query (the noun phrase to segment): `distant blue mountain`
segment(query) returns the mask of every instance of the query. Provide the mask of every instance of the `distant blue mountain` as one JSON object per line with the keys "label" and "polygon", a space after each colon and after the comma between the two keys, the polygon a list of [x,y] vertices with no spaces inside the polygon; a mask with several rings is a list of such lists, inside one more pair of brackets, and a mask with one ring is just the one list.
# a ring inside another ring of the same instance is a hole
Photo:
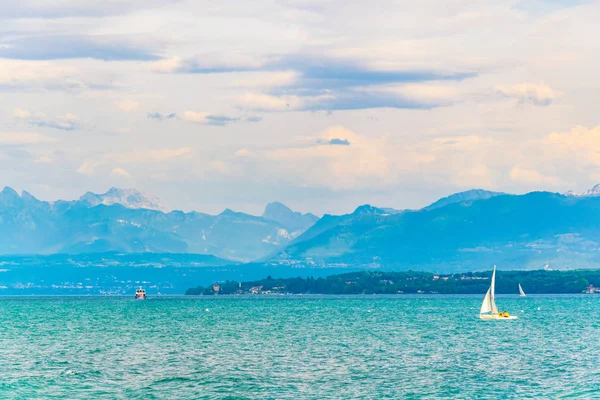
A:
{"label": "distant blue mountain", "polygon": [[489,198],[501,195],[505,195],[507,193],[488,191],[480,189],[474,189],[466,191],[457,193],[440,199],[428,206],[423,209],[427,210],[431,210],[437,208],[443,207],[449,204],[460,203],[464,205],[468,205],[473,201],[478,200],[489,199]]}
{"label": "distant blue mountain", "polygon": [[290,210],[273,216],[269,205],[265,213],[269,218],[259,217],[227,210],[219,215],[211,215],[194,212],[185,213],[180,211],[164,212],[153,208],[163,208],[159,201],[132,189],[124,190],[113,188],[106,193],[99,195],[87,193],[78,200],[50,202],[40,201],[25,191],[20,197],[13,189],[6,187],[0,194],[0,254],[21,254],[94,253],[114,251],[128,253],[156,252],[161,253],[187,253],[210,254],[230,260],[249,261],[263,257],[286,245],[318,219],[314,216],[295,213],[282,205],[278,206],[278,210]]}
{"label": "distant blue mountain", "polygon": [[311,213],[303,214],[299,212],[295,212],[280,202],[274,202],[267,205],[263,214],[262,218],[269,220],[275,221],[295,231],[305,231],[317,222],[319,218]]}
{"label": "distant blue mountain", "polygon": [[144,207],[163,208],[159,201],[133,190],[112,189],[102,195],[87,193],[78,200],[49,202],[41,201],[25,191],[20,195],[10,188],[0,191],[0,254],[75,254],[115,252],[124,253],[192,253],[216,256],[215,263],[221,265],[219,259],[243,262],[259,259],[259,265],[300,267],[414,269],[444,272],[488,269],[493,264],[509,269],[538,268],[550,264],[551,268],[576,268],[599,267],[600,260],[600,189],[596,188],[578,195],[537,192],[519,196],[481,190],[473,190],[448,196],[420,210],[397,210],[366,205],[359,206],[350,214],[336,216],[327,214],[319,219],[314,215],[297,213],[280,203],[269,203],[262,216],[254,216],[227,209],[218,215],[177,211],[165,212]]}
{"label": "distant blue mountain", "polygon": [[566,196],[554,193],[536,192],[523,195],[509,195],[480,191],[470,191],[446,198],[421,210],[390,214],[375,208],[361,207],[355,213],[336,217],[327,215],[296,239],[284,250],[270,260],[270,264],[326,267],[357,266],[393,269],[411,269],[441,271],[460,271],[484,269],[494,264],[513,269],[526,268],[540,268],[547,264],[559,268],[577,268],[598,267],[600,263],[600,196]]}

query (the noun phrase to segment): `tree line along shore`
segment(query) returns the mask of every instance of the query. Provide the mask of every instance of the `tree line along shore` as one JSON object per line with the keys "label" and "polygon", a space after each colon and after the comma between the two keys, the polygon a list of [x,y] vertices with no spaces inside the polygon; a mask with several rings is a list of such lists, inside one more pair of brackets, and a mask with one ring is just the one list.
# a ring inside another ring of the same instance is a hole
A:
{"label": "tree line along shore", "polygon": [[[394,272],[376,271],[362,271],[333,275],[323,278],[274,278],[270,276],[260,280],[244,282],[228,281],[188,289],[185,295],[216,295],[271,294],[333,294],[338,295],[349,294],[478,294],[485,293],[489,286],[492,271],[448,274],[441,274],[413,271]],[[529,270],[525,271],[498,271],[496,279],[496,294],[518,294],[519,283],[528,294],[551,294],[600,293],[600,270],[574,270],[562,271],[540,270]]]}

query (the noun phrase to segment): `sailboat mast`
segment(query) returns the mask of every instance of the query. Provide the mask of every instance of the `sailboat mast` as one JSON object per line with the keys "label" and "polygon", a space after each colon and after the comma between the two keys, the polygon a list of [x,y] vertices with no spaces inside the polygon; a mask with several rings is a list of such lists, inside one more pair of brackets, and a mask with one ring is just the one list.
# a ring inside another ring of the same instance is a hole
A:
{"label": "sailboat mast", "polygon": [[491,309],[493,314],[497,314],[498,312],[497,307],[495,303],[495,284],[496,270],[496,266],[494,266],[494,267],[490,289],[490,297]]}

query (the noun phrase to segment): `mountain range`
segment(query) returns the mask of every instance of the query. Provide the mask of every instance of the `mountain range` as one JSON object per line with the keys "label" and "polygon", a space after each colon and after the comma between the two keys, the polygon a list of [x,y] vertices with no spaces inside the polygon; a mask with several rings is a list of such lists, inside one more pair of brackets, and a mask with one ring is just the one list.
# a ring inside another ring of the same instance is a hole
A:
{"label": "mountain range", "polygon": [[218,215],[177,211],[165,212],[161,202],[134,189],[112,189],[102,194],[86,193],[77,200],[48,202],[41,201],[25,191],[20,195],[8,187],[0,193],[0,254],[76,254],[109,252],[132,253],[191,253],[211,255],[238,263],[260,260],[260,265],[300,267],[414,269],[447,272],[485,269],[494,264],[512,268],[583,268],[600,266],[600,184],[593,189],[579,194],[542,192],[514,195],[477,189],[459,193],[443,198],[419,210],[400,210],[363,205],[350,214],[317,216],[295,212],[279,202],[269,203],[260,217],[227,209]]}
{"label": "mountain range", "polygon": [[100,194],[89,192],[80,197],[79,202],[85,204],[89,207],[93,207],[101,204],[106,205],[120,204],[128,208],[137,209],[146,209],[162,211],[167,211],[167,207],[156,197],[150,196],[135,189],[120,189],[112,187],[106,193]]}
{"label": "mountain range", "polygon": [[133,189],[125,190],[114,188],[103,194],[86,193],[77,200],[49,202],[41,201],[25,191],[20,195],[7,186],[0,194],[0,254],[45,254],[66,253],[73,254],[109,252],[138,253],[142,252],[210,254],[225,259],[245,262],[264,257],[281,248],[319,219],[313,215],[294,212],[282,204],[274,203],[268,205],[263,216],[259,217],[237,212],[227,209],[217,216],[196,212],[185,213],[181,211],[163,212],[164,207],[159,201]]}
{"label": "mountain range", "polygon": [[394,214],[368,206],[359,207],[354,213],[341,216],[326,215],[269,261],[271,264],[333,267],[356,266],[402,270],[413,269],[443,272],[477,270],[497,264],[516,269],[541,268],[548,265],[557,268],[587,268],[600,266],[600,196],[593,190],[578,195],[543,192],[534,192],[523,195],[514,195],[476,190],[456,194],[440,200],[420,210],[408,210]]}

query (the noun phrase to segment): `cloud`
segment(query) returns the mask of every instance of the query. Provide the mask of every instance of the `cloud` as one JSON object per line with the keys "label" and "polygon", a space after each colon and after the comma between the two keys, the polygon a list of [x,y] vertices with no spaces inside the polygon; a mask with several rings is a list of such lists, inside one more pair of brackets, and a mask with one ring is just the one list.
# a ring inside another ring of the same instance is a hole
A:
{"label": "cloud", "polygon": [[108,159],[116,160],[125,163],[137,164],[138,163],[148,163],[163,162],[168,160],[186,158],[192,156],[193,150],[189,147],[183,147],[179,148],[171,148],[149,149],[137,149],[132,151],[107,155]]}
{"label": "cloud", "polygon": [[[360,53],[332,54],[328,56],[298,53],[265,57],[246,57],[239,60],[218,62],[208,60],[215,58],[201,56],[191,59],[172,59],[159,61],[155,68],[161,72],[182,73],[218,73],[271,71],[278,78],[272,81],[258,80],[255,86],[270,89],[265,92],[250,92],[238,97],[239,105],[245,108],[262,111],[339,110],[387,107],[400,108],[427,108],[450,104],[458,100],[458,89],[449,85],[434,84],[439,81],[459,81],[477,76],[477,69],[439,70],[434,68],[371,61]],[[252,87],[247,80],[241,87]]]}
{"label": "cloud", "polygon": [[36,61],[4,60],[0,59],[0,90],[5,89],[21,90],[23,89],[77,91],[97,85],[90,84],[88,78],[83,76],[82,72],[71,65],[62,65],[54,62]]}
{"label": "cloud", "polygon": [[93,1],[69,0],[62,0],[59,2],[52,2],[37,0],[23,0],[16,2],[9,2],[3,5],[3,18],[45,18],[49,19],[73,17],[98,17],[113,16],[158,7],[163,5],[167,5],[171,6],[180,2],[180,0],[130,0],[126,1],[118,0],[105,0],[101,4]]}
{"label": "cloud", "polygon": [[514,181],[527,184],[532,186],[545,188],[557,186],[561,183],[557,177],[547,176],[536,170],[518,167],[513,167],[510,171],[510,178]]}
{"label": "cloud", "polygon": [[53,159],[48,157],[41,157],[36,160],[33,162],[40,164],[49,164],[53,163]]}
{"label": "cloud", "polygon": [[[157,61],[154,65],[155,71],[166,73],[188,73],[207,74],[233,72],[270,71],[278,73],[294,74],[294,80],[285,79],[285,84],[290,84],[300,78],[306,80],[305,85],[311,83],[315,86],[327,86],[341,84],[345,86],[349,84],[360,85],[371,83],[380,83],[417,82],[437,80],[460,80],[476,76],[479,69],[475,65],[456,69],[450,69],[430,64],[414,65],[414,54],[403,54],[398,58],[406,62],[382,62],[382,58],[391,53],[389,48],[375,52],[372,47],[364,54],[357,50],[343,52],[338,49],[323,49],[315,48],[314,52],[262,55],[253,55],[215,53],[203,54],[188,58],[174,57]],[[329,55],[325,56],[317,50],[327,50]]]}
{"label": "cloud", "polygon": [[350,145],[350,141],[346,139],[334,138],[326,141],[320,140],[317,142],[318,144],[337,145],[349,146]]}
{"label": "cloud", "polygon": [[458,89],[456,85],[433,83],[426,82],[424,83],[375,86],[362,89],[369,93],[381,96],[390,96],[388,101],[393,102],[394,97],[397,101],[401,101],[407,104],[417,104],[425,107],[429,106],[434,107],[453,104],[462,100],[464,94]]}
{"label": "cloud", "polygon": [[164,113],[155,112],[153,113],[148,113],[147,117],[150,119],[158,120],[160,121],[164,120],[175,119],[177,118],[177,114],[175,113],[164,114]]}
{"label": "cloud", "polygon": [[241,108],[257,111],[291,111],[312,110],[324,108],[330,108],[326,105],[336,99],[334,95],[304,96],[289,95],[277,96],[260,93],[247,93],[238,97],[238,103]]}
{"label": "cloud", "polygon": [[115,102],[115,104],[119,110],[127,112],[135,112],[140,110],[141,106],[140,102],[133,100],[129,99],[126,99]]}
{"label": "cloud", "polygon": [[143,61],[158,60],[159,56],[154,53],[154,49],[146,49],[143,44],[129,42],[127,38],[114,36],[80,35],[60,35],[46,34],[48,35],[32,36],[0,42],[0,58],[20,60],[47,60],[70,59],[83,59],[88,58],[106,61],[124,61],[128,60]]}
{"label": "cloud", "polygon": [[234,153],[234,156],[239,157],[251,157],[253,153],[243,147],[242,149],[240,149]]}
{"label": "cloud", "polygon": [[235,152],[226,169],[231,174],[238,174],[250,179],[273,175],[273,171],[278,171],[277,177],[293,185],[346,191],[389,188],[403,183],[416,181],[433,185],[449,185],[461,188],[484,187],[495,188],[507,166],[502,154],[507,154],[504,143],[475,135],[440,138],[427,138],[417,141],[402,141],[387,134],[360,134],[342,126],[332,126],[316,135],[297,137],[293,143],[277,148],[260,149],[242,148]]}
{"label": "cloud", "polygon": [[[387,84],[381,85],[337,87],[330,90],[311,91],[298,95],[279,95],[260,93],[247,93],[237,98],[239,107],[252,110],[263,111],[305,111],[328,110],[347,110],[388,107],[406,109],[417,108],[426,109],[454,104],[465,100],[465,94],[454,85],[427,83],[417,84]],[[303,89],[298,89],[299,94],[306,91]]]}
{"label": "cloud", "polygon": [[538,142],[532,144],[541,149],[544,158],[551,160],[555,163],[560,163],[562,168],[575,169],[580,173],[588,173],[600,168],[600,125],[593,128],[589,128],[582,126],[578,126],[572,129],[568,132],[558,133],[551,133]]}
{"label": "cloud", "polygon": [[183,59],[179,57],[173,57],[164,59],[157,61],[153,64],[153,68],[156,72],[165,73],[199,73],[203,74],[212,73],[237,72],[248,71],[257,71],[268,66],[269,63],[268,58],[261,56],[253,56],[236,53],[225,54],[223,53],[211,53]]}
{"label": "cloud", "polygon": [[182,115],[182,120],[189,122],[201,124],[208,124],[208,117],[210,117],[210,114],[206,112],[185,111]]}
{"label": "cloud", "polygon": [[224,126],[231,123],[238,122],[258,122],[262,120],[262,118],[256,116],[240,117],[233,117],[222,115],[213,115],[209,113],[205,112],[186,111],[181,115],[181,119],[186,122],[204,125],[220,126]]}
{"label": "cloud", "polygon": [[529,102],[539,106],[548,106],[555,100],[562,97],[562,93],[554,90],[544,83],[537,84],[523,83],[525,84],[509,85],[500,85],[496,87],[497,91],[504,96],[518,99],[521,103]]}
{"label": "cloud", "polygon": [[105,163],[100,161],[84,161],[83,164],[75,171],[79,174],[88,175],[94,175],[97,168],[103,165],[105,165]]}
{"label": "cloud", "polygon": [[231,123],[238,122],[258,122],[262,121],[262,117],[256,116],[243,116],[235,117],[220,115],[215,115],[205,112],[186,111],[180,116],[175,113],[164,113],[158,112],[148,113],[147,117],[150,119],[160,121],[176,119],[195,124],[217,126],[224,126]]}
{"label": "cloud", "polygon": [[121,166],[114,166],[114,164],[139,165],[143,164],[155,166],[159,163],[185,160],[189,160],[193,154],[192,148],[186,147],[180,148],[137,149],[131,151],[119,153],[108,153],[94,159],[89,159],[85,160],[76,171],[79,174],[91,176],[96,175],[97,170],[103,166],[106,172],[110,171],[110,175],[115,176],[129,178],[133,177],[129,171]]}
{"label": "cloud", "polygon": [[302,76],[299,72],[291,70],[292,71],[254,71],[248,74],[237,74],[245,76],[243,78],[237,79],[230,83],[232,87],[250,89],[271,89],[283,87],[291,87],[297,84],[299,80]]}
{"label": "cloud", "polygon": [[38,133],[18,132],[0,132],[0,145],[33,145],[40,144],[55,143],[60,140],[54,138],[42,135]]}
{"label": "cloud", "polygon": [[[17,118],[23,119],[27,119],[31,117],[31,113],[25,110],[17,108],[17,109],[14,110],[14,116]],[[43,113],[42,116],[44,116]]]}
{"label": "cloud", "polygon": [[[250,159],[263,165],[267,170],[274,167],[271,163],[275,163],[282,174],[290,179],[314,186],[323,186],[338,189],[349,189],[364,186],[368,187],[391,181],[395,175],[386,137],[369,137],[360,135],[342,126],[333,126],[315,136],[297,138],[297,145],[283,148],[262,151],[256,154],[241,150],[235,154],[240,159]],[[340,141],[340,136],[353,145],[330,145]]]}
{"label": "cloud", "polygon": [[159,60],[153,63],[151,67],[152,70],[159,73],[171,73],[180,72],[180,67],[182,63],[181,58],[177,57],[170,57],[172,58],[167,58]]}
{"label": "cloud", "polygon": [[210,125],[223,126],[229,123],[239,121],[239,118],[235,118],[226,116],[222,116],[212,115],[208,113],[203,112],[185,111],[182,115],[181,119],[187,122],[206,125]]}
{"label": "cloud", "polygon": [[115,168],[111,171],[111,175],[116,176],[130,178],[132,177],[130,173],[125,170],[121,168]]}
{"label": "cloud", "polygon": [[80,128],[80,121],[74,114],[68,113],[63,116],[58,116],[54,118],[48,118],[44,113],[31,113],[22,109],[15,109],[14,114],[16,119],[27,121],[30,125],[40,127],[45,127],[67,131],[71,131]]}
{"label": "cloud", "polygon": [[[278,57],[272,65],[278,70],[295,70],[300,72],[306,81],[304,84],[311,84],[318,87],[355,86],[361,86],[373,84],[401,83],[448,80],[461,80],[477,76],[476,68],[465,68],[461,70],[444,69],[437,66],[429,65],[416,66],[400,62],[382,62],[389,49],[385,52],[376,52],[371,48],[368,56],[358,51],[347,51],[342,55],[340,50],[333,50],[331,55],[326,56],[300,53]],[[408,61],[405,55],[401,55],[396,61]],[[414,53],[407,56],[413,58]]]}
{"label": "cloud", "polygon": [[[591,1],[572,8],[563,1],[524,10],[519,3],[484,0],[479,2],[449,1],[442,7],[434,0],[426,0],[413,4],[385,0],[375,8],[340,0],[259,1],[249,4],[226,0],[214,8],[192,1],[175,3],[168,0],[89,1],[79,0],[23,0],[2,2],[0,45],[5,55],[28,60],[0,58],[0,106],[9,113],[18,105],[31,114],[45,112],[45,120],[56,121],[68,111],[82,119],[87,135],[67,135],[61,143],[33,147],[31,156],[20,164],[6,161],[2,166],[8,181],[45,183],[73,194],[80,182],[97,186],[107,182],[113,169],[122,168],[140,180],[165,173],[169,178],[156,182],[156,189],[176,197],[181,207],[202,206],[172,193],[187,187],[196,198],[210,180],[218,181],[219,191],[211,191],[215,203],[236,202],[236,192],[252,193],[248,202],[262,202],[278,193],[321,211],[338,211],[359,201],[374,201],[375,192],[398,207],[409,207],[459,187],[494,186],[503,191],[523,191],[534,185],[531,171],[580,185],[600,174],[590,121],[594,121],[595,77],[600,58],[593,50],[599,4]],[[9,116],[3,120],[5,131],[32,131],[58,138],[58,131]],[[86,161],[104,163],[90,180],[74,171]],[[134,114],[120,113],[113,101],[138,100],[143,103]],[[341,131],[324,137],[323,128],[343,122],[356,137]],[[156,150],[194,149],[163,161],[145,161],[165,158]],[[325,206],[313,199],[334,189],[341,191]],[[222,134],[209,140],[199,132],[220,124]],[[296,197],[304,184],[325,189]],[[582,136],[570,132],[574,123],[589,124]],[[183,119],[184,110],[206,115],[188,122]],[[43,155],[54,160],[54,164],[40,164],[26,169]],[[257,126],[240,126],[261,116],[269,120]],[[48,147],[64,149],[65,156],[48,152]],[[555,142],[543,135],[557,131]],[[514,107],[517,101],[526,102],[530,107]],[[344,110],[331,115],[318,110]],[[69,165],[71,176],[60,173]],[[551,89],[530,89],[530,84]],[[276,157],[289,153],[291,160]],[[63,196],[57,188],[51,196]],[[532,106],[552,103],[552,107]]]}

